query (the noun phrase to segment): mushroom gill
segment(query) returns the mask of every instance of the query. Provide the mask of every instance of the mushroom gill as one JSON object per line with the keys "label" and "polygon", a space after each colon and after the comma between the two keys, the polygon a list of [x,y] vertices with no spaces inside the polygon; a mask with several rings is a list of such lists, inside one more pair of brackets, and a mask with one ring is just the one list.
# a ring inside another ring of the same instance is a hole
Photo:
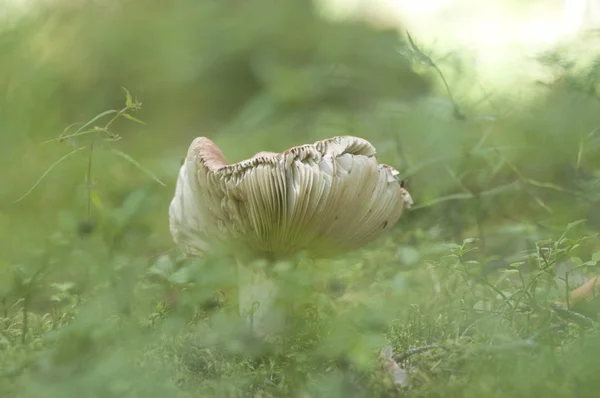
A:
{"label": "mushroom gill", "polygon": [[412,199],[397,177],[399,173],[391,167],[377,162],[375,149],[367,140],[349,136],[340,136],[289,149],[282,153],[260,152],[250,159],[228,165],[223,154],[213,142],[205,137],[196,138],[189,147],[186,159],[181,167],[174,197],[170,206],[170,228],[174,241],[187,255],[198,256],[224,245],[235,255],[238,267],[239,309],[243,316],[251,310],[250,322],[255,332],[264,335],[280,330],[284,315],[273,308],[278,292],[277,284],[268,274],[268,270],[251,267],[248,262],[255,259],[281,259],[304,250],[314,257],[323,257],[360,248],[390,230],[399,219],[405,207],[410,207]]}
{"label": "mushroom gill", "polygon": [[192,142],[185,161],[180,170],[175,196],[170,207],[170,229],[176,243],[188,254],[197,255],[204,253],[215,244],[224,244],[254,255],[268,254],[272,258],[280,258],[304,250],[316,256],[324,256],[359,248],[374,240],[392,228],[412,200],[397,178],[398,172],[391,167],[377,162],[375,148],[366,140],[348,135],[319,141],[314,144],[294,147],[282,153],[260,152],[250,159],[229,165],[220,149],[209,138],[199,137]]}

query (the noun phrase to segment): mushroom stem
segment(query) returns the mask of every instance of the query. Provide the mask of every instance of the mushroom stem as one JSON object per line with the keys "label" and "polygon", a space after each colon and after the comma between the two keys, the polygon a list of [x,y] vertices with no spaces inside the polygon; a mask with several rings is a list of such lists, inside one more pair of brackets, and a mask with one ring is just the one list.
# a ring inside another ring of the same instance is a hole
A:
{"label": "mushroom stem", "polygon": [[258,335],[263,337],[277,333],[284,327],[285,321],[285,314],[282,308],[277,303],[280,290],[275,280],[268,275],[268,267],[255,267],[244,264],[238,261],[237,265],[238,275],[238,302],[240,315],[245,318],[252,330]]}

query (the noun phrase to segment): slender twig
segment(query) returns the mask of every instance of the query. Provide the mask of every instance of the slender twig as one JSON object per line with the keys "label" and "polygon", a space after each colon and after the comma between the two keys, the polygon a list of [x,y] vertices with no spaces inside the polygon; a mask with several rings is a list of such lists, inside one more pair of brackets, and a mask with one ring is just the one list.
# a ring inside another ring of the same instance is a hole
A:
{"label": "slender twig", "polygon": [[396,362],[400,363],[406,360],[410,357],[414,355],[429,351],[435,349],[449,350],[449,348],[445,346],[436,344],[431,344],[433,345],[429,345],[418,347],[408,349],[401,353],[400,353],[393,358]]}
{"label": "slender twig", "polygon": [[81,150],[86,149],[86,147],[81,147],[73,150],[69,152],[65,155],[53,163],[42,175],[29,190],[13,203],[18,203],[30,194],[41,182],[53,169],[65,160]]}
{"label": "slender twig", "polygon": [[570,309],[571,307],[570,297],[569,278],[570,272],[568,271],[566,271],[565,276],[565,294],[566,304],[567,309]]}
{"label": "slender twig", "polygon": [[21,339],[21,343],[25,345],[28,328],[28,321],[29,299],[29,293],[28,293],[25,298],[22,309],[22,322]]}
{"label": "slender twig", "polygon": [[94,148],[94,141],[89,146],[89,153],[87,169],[86,174],[87,196],[88,196],[87,205],[87,214],[88,220],[91,220],[91,214],[92,192],[92,163]]}
{"label": "slender twig", "polygon": [[45,261],[36,271],[29,280],[26,285],[26,292],[23,298],[22,317],[21,343],[25,344],[28,331],[28,319],[29,306],[32,294],[33,287],[36,282],[38,278],[47,267],[49,263]]}
{"label": "slender twig", "polygon": [[539,343],[531,339],[527,339],[525,340],[508,343],[493,345],[484,346],[478,347],[480,351],[488,353],[500,352],[505,351],[510,351],[518,349],[531,349],[539,347]]}
{"label": "slender twig", "polygon": [[445,87],[449,97],[452,103],[454,112],[454,117],[459,120],[466,120],[466,116],[461,111],[451,91],[448,83],[444,75],[441,70],[433,61],[430,57],[426,55],[418,48],[409,32],[407,30],[406,34],[409,42],[412,48],[426,64],[433,68],[437,72],[441,79]]}

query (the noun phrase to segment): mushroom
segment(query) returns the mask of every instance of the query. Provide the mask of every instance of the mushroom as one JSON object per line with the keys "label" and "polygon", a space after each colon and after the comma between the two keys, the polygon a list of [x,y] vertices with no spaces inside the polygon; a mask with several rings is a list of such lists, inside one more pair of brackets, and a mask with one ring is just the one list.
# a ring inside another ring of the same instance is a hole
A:
{"label": "mushroom", "polygon": [[175,193],[169,209],[171,234],[175,242],[188,256],[200,256],[224,244],[234,253],[238,264],[239,310],[242,315],[253,309],[250,319],[254,330],[263,335],[279,328],[282,320],[272,307],[277,293],[277,283],[268,276],[268,269],[259,269],[248,264],[255,259],[281,260],[299,252],[306,252],[317,259],[357,249],[375,240],[394,226],[405,209],[412,205],[412,198],[398,178],[399,172],[390,166],[377,163],[375,149],[367,140],[350,136],[339,136],[286,150],[282,153],[260,152],[250,159],[228,165],[223,154],[211,140],[205,137],[196,138],[190,146],[185,160],[180,170]]}
{"label": "mushroom", "polygon": [[596,317],[600,309],[600,277],[596,276],[590,279],[582,285],[575,289],[570,294],[570,302],[571,306],[574,310],[587,316]]}

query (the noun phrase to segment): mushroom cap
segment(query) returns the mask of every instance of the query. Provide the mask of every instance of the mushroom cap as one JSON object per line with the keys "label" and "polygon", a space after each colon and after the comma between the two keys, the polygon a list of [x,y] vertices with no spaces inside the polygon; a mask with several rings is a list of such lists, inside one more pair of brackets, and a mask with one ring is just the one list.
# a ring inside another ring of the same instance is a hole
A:
{"label": "mushroom cap", "polygon": [[593,317],[597,316],[600,311],[600,277],[596,276],[590,279],[582,285],[575,289],[570,294],[570,302],[572,309],[587,316]]}
{"label": "mushroom cap", "polygon": [[374,240],[392,228],[399,219],[405,207],[410,207],[413,200],[397,178],[398,172],[390,166],[377,163],[375,148],[366,140],[350,136],[340,136],[289,149],[282,153],[260,152],[250,159],[229,165],[221,151],[210,139],[203,137],[196,138],[189,147],[186,159],[181,167],[174,197],[170,206],[170,229],[175,243],[188,255],[201,255],[222,243],[237,252],[279,258],[304,250],[316,256],[326,256],[357,249]]}

